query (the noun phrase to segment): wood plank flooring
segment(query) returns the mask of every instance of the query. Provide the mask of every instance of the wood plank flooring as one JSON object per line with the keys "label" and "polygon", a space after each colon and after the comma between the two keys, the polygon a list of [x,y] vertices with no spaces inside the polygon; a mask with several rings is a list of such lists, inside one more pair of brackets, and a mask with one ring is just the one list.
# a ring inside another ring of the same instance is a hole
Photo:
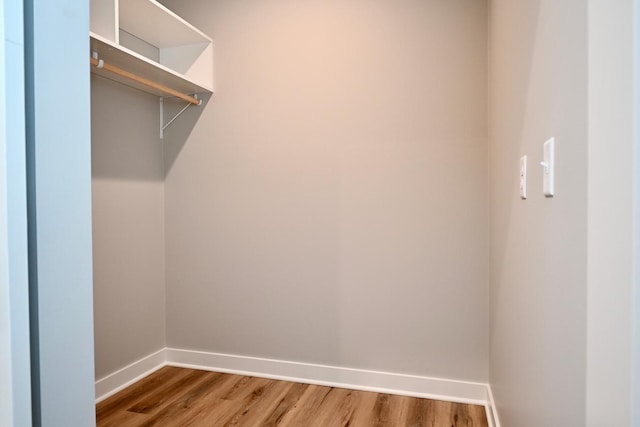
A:
{"label": "wood plank flooring", "polygon": [[182,427],[192,426],[197,427],[258,427],[262,426],[303,427],[488,427],[484,407],[329,387],[171,367],[165,367],[100,403],[96,407],[97,427],[147,427],[151,426]]}

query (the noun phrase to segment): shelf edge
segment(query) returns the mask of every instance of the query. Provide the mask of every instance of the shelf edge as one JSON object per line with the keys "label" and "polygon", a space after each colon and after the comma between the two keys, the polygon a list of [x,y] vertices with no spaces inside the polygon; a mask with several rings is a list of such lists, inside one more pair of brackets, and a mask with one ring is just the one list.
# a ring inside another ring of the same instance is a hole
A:
{"label": "shelf edge", "polygon": [[90,38],[91,38],[137,60],[142,61],[162,71],[191,84],[203,89],[203,92],[208,93],[213,93],[213,88],[208,85],[204,85],[200,82],[196,82],[188,78],[184,75],[144,56],[132,50],[118,44],[95,33],[90,32]]}

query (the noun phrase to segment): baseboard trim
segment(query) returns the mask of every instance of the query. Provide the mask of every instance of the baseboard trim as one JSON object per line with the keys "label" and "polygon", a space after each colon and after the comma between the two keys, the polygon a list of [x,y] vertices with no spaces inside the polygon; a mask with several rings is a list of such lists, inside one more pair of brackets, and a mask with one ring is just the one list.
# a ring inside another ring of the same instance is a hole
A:
{"label": "baseboard trim", "polygon": [[95,386],[96,404],[134,383],[149,375],[155,371],[166,365],[166,349],[164,348],[145,357],[119,370],[96,381]]}
{"label": "baseboard trim", "polygon": [[489,427],[502,427],[499,419],[497,410],[490,383],[486,385],[487,393],[487,399],[486,408],[487,416]]}
{"label": "baseboard trim", "polygon": [[251,357],[166,348],[166,364],[170,366],[193,368],[226,373],[245,375],[328,386],[425,398],[487,406],[487,384],[444,379],[339,367]]}
{"label": "baseboard trim", "polygon": [[485,406],[489,427],[501,427],[491,388],[489,384],[366,370],[261,358],[167,348],[163,348],[95,382],[96,404],[165,366],[184,367],[226,373],[352,389],[480,405]]}

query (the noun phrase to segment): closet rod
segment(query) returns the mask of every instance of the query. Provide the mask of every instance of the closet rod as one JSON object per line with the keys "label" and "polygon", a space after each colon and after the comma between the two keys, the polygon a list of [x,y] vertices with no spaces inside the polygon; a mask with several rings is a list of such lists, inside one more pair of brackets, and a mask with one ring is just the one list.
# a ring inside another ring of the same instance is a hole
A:
{"label": "closet rod", "polygon": [[170,95],[177,97],[191,104],[200,105],[202,101],[194,97],[180,92],[161,84],[127,71],[115,66],[104,63],[104,61],[90,56],[90,63],[95,66],[103,69],[138,83],[163,92]]}

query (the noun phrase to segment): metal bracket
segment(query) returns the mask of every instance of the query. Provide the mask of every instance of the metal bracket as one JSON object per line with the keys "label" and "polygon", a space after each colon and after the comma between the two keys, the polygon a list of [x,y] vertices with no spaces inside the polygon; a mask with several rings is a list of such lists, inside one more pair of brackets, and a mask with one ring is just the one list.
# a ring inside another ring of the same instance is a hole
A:
{"label": "metal bracket", "polygon": [[[168,127],[182,114],[191,106],[195,104],[189,103],[183,108],[172,118],[164,125],[164,97],[159,97],[160,115],[160,139],[164,139],[164,130]],[[194,93],[193,97],[198,99],[198,95]],[[203,104],[201,99],[198,105]]]}

